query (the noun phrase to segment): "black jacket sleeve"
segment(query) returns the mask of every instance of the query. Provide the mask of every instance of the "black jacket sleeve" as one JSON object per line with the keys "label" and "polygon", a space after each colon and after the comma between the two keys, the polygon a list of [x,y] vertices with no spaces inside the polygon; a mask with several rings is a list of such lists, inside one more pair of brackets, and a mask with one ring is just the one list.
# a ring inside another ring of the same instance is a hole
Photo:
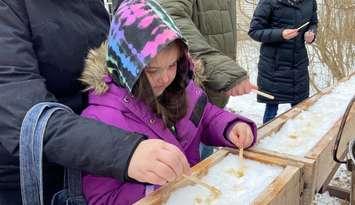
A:
{"label": "black jacket sleeve", "polygon": [[[18,156],[19,152],[19,135],[21,123],[27,111],[36,103],[47,101],[56,101],[56,98],[46,89],[45,80],[41,75],[39,71],[35,53],[31,41],[31,33],[29,27],[29,21],[26,16],[25,7],[20,5],[20,1],[8,1],[0,0],[0,115],[0,144],[13,156]],[[127,169],[130,158],[136,147],[144,138],[139,135],[126,133],[116,128],[102,124],[92,120],[85,119],[75,114],[70,114],[63,111],[54,114],[48,124],[45,135],[44,152],[46,160],[68,167],[78,168],[99,175],[112,176],[120,180],[125,180]]]}
{"label": "black jacket sleeve", "polygon": [[284,40],[282,36],[282,33],[283,29],[281,28],[272,28],[270,22],[269,23],[270,16],[272,12],[272,1],[268,0],[260,0],[254,12],[253,17],[250,24],[250,28],[248,32],[248,35],[253,39],[260,42],[266,43],[279,42]]}
{"label": "black jacket sleeve", "polygon": [[318,18],[317,13],[317,4],[316,0],[313,0],[313,9],[312,16],[310,20],[310,26],[309,30],[314,32],[316,35],[317,33]]}

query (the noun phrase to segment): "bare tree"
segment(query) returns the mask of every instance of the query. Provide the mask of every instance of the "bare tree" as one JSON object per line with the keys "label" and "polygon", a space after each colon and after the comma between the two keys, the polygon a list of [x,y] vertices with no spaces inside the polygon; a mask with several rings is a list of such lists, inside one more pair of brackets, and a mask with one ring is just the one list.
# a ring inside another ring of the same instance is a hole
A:
{"label": "bare tree", "polygon": [[352,72],[354,72],[354,68],[355,30],[354,0],[323,0],[323,2],[318,5],[318,12],[319,22],[317,39],[315,44],[313,45],[315,53],[321,61],[325,63],[335,79],[339,80],[347,76]]}

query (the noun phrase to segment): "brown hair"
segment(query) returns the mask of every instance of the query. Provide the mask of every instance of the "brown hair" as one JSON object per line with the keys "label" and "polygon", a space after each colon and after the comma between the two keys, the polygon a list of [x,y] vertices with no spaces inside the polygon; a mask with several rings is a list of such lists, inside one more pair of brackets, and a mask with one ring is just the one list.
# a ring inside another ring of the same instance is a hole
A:
{"label": "brown hair", "polygon": [[184,43],[180,40],[176,40],[167,46],[178,45],[180,52],[180,57],[177,63],[177,69],[175,78],[173,81],[164,91],[159,97],[155,97],[151,86],[145,72],[142,73],[133,88],[132,93],[137,99],[141,100],[147,104],[152,110],[158,116],[162,119],[166,127],[170,128],[175,125],[178,121],[186,115],[187,109],[187,100],[185,90],[190,77],[189,75],[190,71],[187,54],[187,49]]}

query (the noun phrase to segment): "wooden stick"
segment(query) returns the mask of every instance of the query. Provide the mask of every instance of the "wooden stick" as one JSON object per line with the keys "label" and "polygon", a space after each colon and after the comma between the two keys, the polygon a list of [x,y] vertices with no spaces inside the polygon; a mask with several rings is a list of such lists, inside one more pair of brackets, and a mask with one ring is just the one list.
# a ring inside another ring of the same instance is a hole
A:
{"label": "wooden stick", "polygon": [[259,95],[263,96],[270,99],[274,99],[274,96],[271,95],[260,91],[258,90],[253,89],[252,91]]}
{"label": "wooden stick", "polygon": [[243,152],[244,148],[239,148],[239,156],[240,166],[237,172],[238,177],[243,177],[245,175],[244,170],[244,166],[245,168],[244,163],[244,159]]}
{"label": "wooden stick", "polygon": [[243,152],[243,148],[240,148],[239,150],[239,154],[240,166],[242,170],[244,167],[244,163]]}
{"label": "wooden stick", "polygon": [[183,175],[184,178],[194,183],[202,186],[209,190],[213,193],[217,195],[221,194],[221,191],[217,188],[213,186],[208,184],[200,179],[196,177],[191,175],[192,176]]}
{"label": "wooden stick", "polygon": [[310,22],[309,21],[305,23],[304,24],[297,28],[297,30],[299,30],[304,27],[308,25]]}

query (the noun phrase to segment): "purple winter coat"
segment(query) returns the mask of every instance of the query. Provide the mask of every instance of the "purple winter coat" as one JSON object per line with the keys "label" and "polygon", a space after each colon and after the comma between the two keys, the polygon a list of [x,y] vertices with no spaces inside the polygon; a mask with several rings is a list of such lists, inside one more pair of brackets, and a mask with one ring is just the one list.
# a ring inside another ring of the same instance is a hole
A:
{"label": "purple winter coat", "polygon": [[[143,134],[152,139],[161,139],[172,144],[177,146],[186,155],[191,167],[200,161],[199,152],[199,145],[201,141],[209,145],[235,147],[225,138],[224,133],[230,125],[240,121],[248,123],[252,128],[254,136],[256,136],[256,125],[251,121],[241,116],[226,111],[215,106],[208,102],[204,109],[202,117],[197,127],[194,124],[190,119],[193,110],[199,98],[204,95],[202,90],[191,81],[187,87],[188,105],[188,110],[187,115],[176,124],[176,132],[181,140],[179,142],[170,130],[164,127],[163,121],[150,112],[147,106],[143,103],[133,99],[126,89],[118,87],[112,82],[110,77],[106,77],[106,81],[109,85],[109,89],[104,95],[96,95],[92,93],[89,96],[89,106],[84,111],[82,115],[89,118],[95,119],[131,132],[135,132]],[[113,178],[94,176],[89,174],[84,176],[83,181],[83,191],[89,203],[90,204],[128,205],[135,202],[145,196],[145,185],[138,183],[122,183]]]}
{"label": "purple winter coat", "polygon": [[[83,111],[82,115],[120,128],[129,131],[143,134],[152,139],[161,139],[178,147],[186,156],[191,166],[199,162],[199,146],[201,141],[208,145],[235,147],[225,137],[226,131],[238,121],[247,122],[252,128],[255,137],[256,135],[256,126],[252,121],[219,108],[209,103],[202,90],[194,84],[188,74],[194,68],[187,52],[187,45],[174,23],[156,1],[144,0],[128,0],[123,2],[113,17],[108,39],[108,44],[89,54],[84,72],[81,79],[91,91],[89,95],[89,106]],[[175,133],[165,127],[163,121],[150,111],[150,108],[141,101],[137,101],[130,92],[143,71],[160,50],[175,40],[181,40],[186,48],[179,60],[177,71],[183,82],[186,93],[188,110],[185,116],[175,124]],[[113,178],[102,177],[86,174],[83,178],[83,191],[89,204],[125,205],[133,203],[145,196],[146,191],[149,191],[152,186],[140,183],[123,183]],[[90,55],[94,56],[91,61]]]}

